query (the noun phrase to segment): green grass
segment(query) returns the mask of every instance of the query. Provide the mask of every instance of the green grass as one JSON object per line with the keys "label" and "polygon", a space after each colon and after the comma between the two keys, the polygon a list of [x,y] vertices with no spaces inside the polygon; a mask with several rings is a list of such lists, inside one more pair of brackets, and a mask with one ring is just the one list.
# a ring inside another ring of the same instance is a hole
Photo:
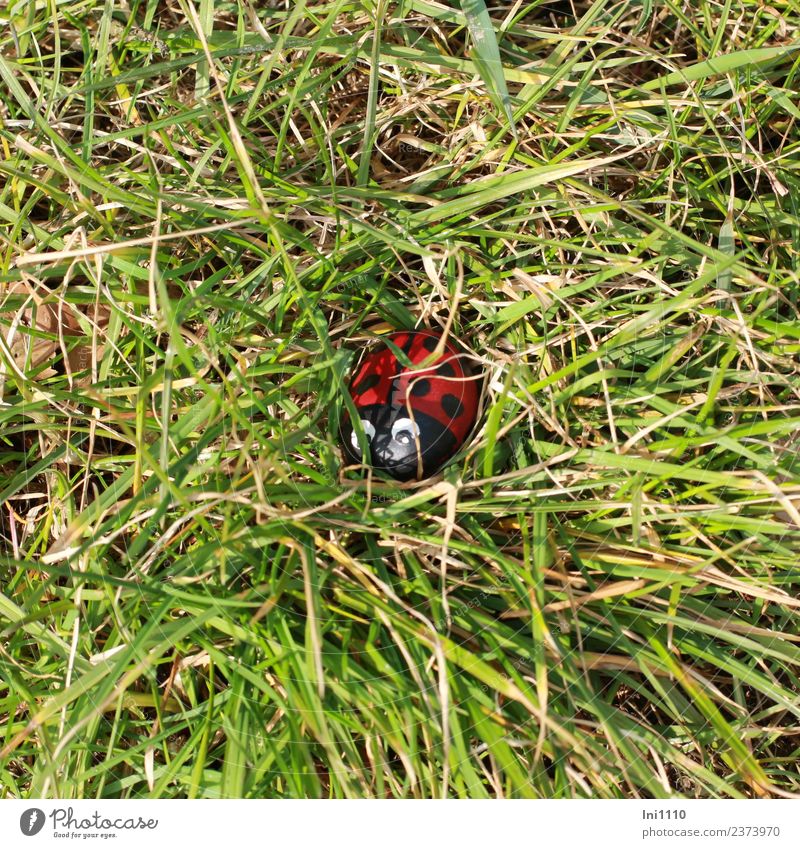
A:
{"label": "green grass", "polygon": [[[10,1],[0,12],[0,792],[8,797],[768,797],[800,794],[800,457],[800,104],[800,8],[795,1],[729,3],[548,3],[318,2],[251,4],[142,0],[123,13],[112,3]],[[363,344],[388,329],[449,324],[487,374],[479,428],[457,458],[433,480],[404,486],[343,471],[336,436],[347,372]]]}

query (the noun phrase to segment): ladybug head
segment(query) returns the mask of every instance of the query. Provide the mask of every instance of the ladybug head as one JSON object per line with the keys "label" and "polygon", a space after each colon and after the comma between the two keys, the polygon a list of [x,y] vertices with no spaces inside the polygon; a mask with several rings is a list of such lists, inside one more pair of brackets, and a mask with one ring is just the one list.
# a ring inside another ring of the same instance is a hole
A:
{"label": "ladybug head", "polygon": [[[452,433],[439,421],[421,411],[414,410],[409,418],[409,410],[404,406],[390,406],[383,403],[358,408],[362,428],[369,444],[371,463],[373,467],[403,481],[417,478],[421,461],[422,477],[427,477],[437,469],[444,459],[451,455],[455,447],[455,440]],[[356,463],[363,462],[357,435],[349,420],[345,420],[342,436],[343,445],[350,461]]]}

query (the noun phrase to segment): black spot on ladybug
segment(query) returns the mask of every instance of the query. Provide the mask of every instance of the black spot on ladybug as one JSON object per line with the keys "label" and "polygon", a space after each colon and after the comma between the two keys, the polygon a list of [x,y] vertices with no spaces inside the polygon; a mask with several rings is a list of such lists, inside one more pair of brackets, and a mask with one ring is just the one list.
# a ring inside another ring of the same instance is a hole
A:
{"label": "black spot on ladybug", "polygon": [[353,388],[353,392],[357,395],[361,395],[377,385],[380,379],[379,375],[375,374],[370,374],[365,377]]}
{"label": "black spot on ladybug", "polygon": [[422,343],[424,348],[429,352],[432,352],[437,349],[438,341],[436,338],[429,336],[424,336]]}
{"label": "black spot on ladybug", "polygon": [[463,406],[460,400],[455,396],[451,394],[447,394],[442,397],[441,402],[442,407],[447,415],[452,419],[455,419],[459,417],[463,411]]}
{"label": "black spot on ladybug", "polygon": [[446,362],[437,369],[437,376],[448,377],[455,377],[455,371],[453,367],[449,362]]}
{"label": "black spot on ladybug", "polygon": [[400,346],[403,351],[407,356],[410,354],[411,348],[413,346],[414,338],[413,334],[409,334],[407,338],[403,339],[398,339],[396,343]]}
{"label": "black spot on ladybug", "polygon": [[422,397],[428,394],[430,390],[430,382],[426,379],[419,379],[413,383],[413,386],[411,390],[411,394],[416,397]]}

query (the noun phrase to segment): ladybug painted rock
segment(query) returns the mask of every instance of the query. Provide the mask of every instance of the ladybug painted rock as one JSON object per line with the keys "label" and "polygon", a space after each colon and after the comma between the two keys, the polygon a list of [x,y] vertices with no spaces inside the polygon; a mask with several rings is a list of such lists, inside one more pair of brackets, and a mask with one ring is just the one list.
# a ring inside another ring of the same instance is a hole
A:
{"label": "ladybug painted rock", "polygon": [[[432,474],[462,446],[475,422],[478,410],[479,392],[465,356],[448,342],[442,354],[421,368],[408,368],[402,364],[390,346],[382,344],[365,355],[353,370],[349,390],[369,444],[371,465],[399,480],[421,479]],[[426,362],[439,345],[440,335],[427,331],[400,331],[387,337],[414,364]],[[348,463],[359,464],[363,461],[357,433],[346,413],[339,433]]]}

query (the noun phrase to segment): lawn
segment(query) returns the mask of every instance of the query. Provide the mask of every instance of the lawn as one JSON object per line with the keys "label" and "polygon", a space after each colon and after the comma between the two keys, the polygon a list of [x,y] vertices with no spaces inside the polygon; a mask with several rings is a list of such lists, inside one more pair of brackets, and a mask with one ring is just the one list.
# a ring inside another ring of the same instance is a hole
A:
{"label": "lawn", "polygon": [[[554,798],[781,797],[800,794],[800,74],[800,7],[795,0],[591,2],[326,2],[9,0],[0,12],[0,795],[13,798],[430,797]],[[431,479],[405,483],[343,467],[339,436],[350,371],[361,352],[393,329],[436,329],[470,350],[483,393],[477,426],[456,457]]]}

